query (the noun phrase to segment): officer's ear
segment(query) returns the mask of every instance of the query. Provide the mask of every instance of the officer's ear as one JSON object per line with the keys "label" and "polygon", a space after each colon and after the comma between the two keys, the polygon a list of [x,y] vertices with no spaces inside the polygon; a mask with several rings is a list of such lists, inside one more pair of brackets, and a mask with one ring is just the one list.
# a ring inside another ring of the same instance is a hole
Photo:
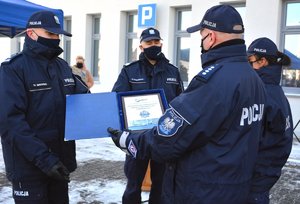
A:
{"label": "officer's ear", "polygon": [[26,34],[32,39],[35,41],[38,39],[38,35],[37,34],[33,29],[30,28],[26,30]]}
{"label": "officer's ear", "polygon": [[143,51],[144,53],[144,49],[142,45],[140,43],[139,47],[142,53]]}
{"label": "officer's ear", "polygon": [[263,66],[268,66],[269,65],[268,60],[264,57],[262,57],[257,61],[260,66],[265,67]]}
{"label": "officer's ear", "polygon": [[210,36],[209,47],[212,47],[210,48],[214,47],[216,45],[217,39],[218,36],[217,36],[216,32],[212,31],[211,30],[209,34],[210,34],[209,38]]}
{"label": "officer's ear", "polygon": [[28,29],[27,28],[26,33],[29,37],[33,39],[34,37],[34,33],[32,29]]}

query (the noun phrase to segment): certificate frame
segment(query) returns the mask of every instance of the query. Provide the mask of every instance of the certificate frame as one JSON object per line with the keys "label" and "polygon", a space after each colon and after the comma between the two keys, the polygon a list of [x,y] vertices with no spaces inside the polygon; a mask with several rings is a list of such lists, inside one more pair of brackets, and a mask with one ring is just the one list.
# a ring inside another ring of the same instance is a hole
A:
{"label": "certificate frame", "polygon": [[139,131],[143,130],[150,129],[157,124],[158,119],[162,116],[165,110],[167,109],[168,105],[163,89],[152,89],[150,90],[135,91],[125,92],[121,92],[117,93],[121,128],[122,130],[127,129],[133,131]]}

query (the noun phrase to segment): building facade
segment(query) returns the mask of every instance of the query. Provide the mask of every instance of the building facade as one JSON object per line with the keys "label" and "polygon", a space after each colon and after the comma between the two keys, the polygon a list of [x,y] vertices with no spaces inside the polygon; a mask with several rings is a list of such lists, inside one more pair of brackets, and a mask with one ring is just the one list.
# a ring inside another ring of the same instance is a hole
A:
{"label": "building facade", "polygon": [[[279,47],[281,51],[289,55],[292,59],[292,65],[284,69],[281,82],[292,108],[295,125],[300,118],[300,14],[300,0],[225,0],[221,1],[215,0],[114,0],[107,1],[103,0],[76,0],[70,1],[50,0],[29,0],[35,3],[49,7],[62,9],[65,15],[64,28],[73,34],[73,38],[63,37],[62,46],[65,51],[62,57],[72,65],[77,55],[85,56],[87,66],[97,82],[94,91],[110,91],[123,65],[137,59],[139,52],[139,35],[145,27],[152,25],[160,30],[163,41],[163,51],[167,58],[180,69],[182,78],[186,86],[195,74],[201,71],[200,48],[201,41],[199,33],[189,34],[185,31],[187,27],[194,25],[200,22],[206,10],[213,5],[222,4],[229,4],[237,8],[243,19],[245,27],[244,38],[248,46],[255,39],[259,37],[267,37],[273,40]],[[22,40],[16,39],[10,45],[13,53],[21,49]]]}

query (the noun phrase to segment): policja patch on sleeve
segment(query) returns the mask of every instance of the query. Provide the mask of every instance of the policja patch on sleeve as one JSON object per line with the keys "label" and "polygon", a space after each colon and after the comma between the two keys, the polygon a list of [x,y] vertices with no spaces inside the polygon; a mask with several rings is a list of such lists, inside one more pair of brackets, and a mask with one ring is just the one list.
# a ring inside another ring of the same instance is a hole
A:
{"label": "policja patch on sleeve", "polygon": [[157,129],[159,135],[166,137],[170,137],[176,134],[179,129],[183,124],[183,118],[182,118],[176,114],[174,110],[171,108],[166,110],[163,116],[159,119]]}
{"label": "policja patch on sleeve", "polygon": [[137,154],[137,149],[133,141],[131,139],[129,143],[127,150],[128,149],[129,152],[135,159]]}

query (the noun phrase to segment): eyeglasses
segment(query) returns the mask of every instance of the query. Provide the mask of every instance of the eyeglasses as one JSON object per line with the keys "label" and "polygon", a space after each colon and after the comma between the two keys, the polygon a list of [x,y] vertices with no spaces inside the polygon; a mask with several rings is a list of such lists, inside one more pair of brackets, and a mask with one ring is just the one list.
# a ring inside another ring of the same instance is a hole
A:
{"label": "eyeglasses", "polygon": [[254,65],[252,64],[261,60],[261,58],[258,59],[254,61],[247,61],[249,62],[252,67]]}

